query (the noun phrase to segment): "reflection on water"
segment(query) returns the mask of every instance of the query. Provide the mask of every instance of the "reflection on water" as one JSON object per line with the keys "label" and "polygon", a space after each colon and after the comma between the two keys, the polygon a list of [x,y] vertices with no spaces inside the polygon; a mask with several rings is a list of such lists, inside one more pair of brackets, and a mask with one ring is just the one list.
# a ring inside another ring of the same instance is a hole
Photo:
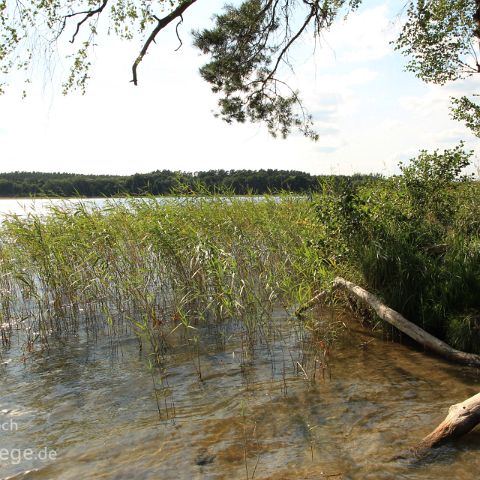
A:
{"label": "reflection on water", "polygon": [[[113,345],[105,339],[93,344],[77,338],[51,349],[50,353],[32,356],[22,363],[20,350],[14,346],[0,357],[2,363],[0,381],[0,425],[14,421],[17,428],[4,428],[0,435],[0,450],[27,449],[56,451],[55,461],[23,460],[17,464],[0,459],[1,476],[23,479],[325,479],[472,479],[478,477],[480,436],[474,432],[457,443],[437,450],[435,459],[423,463],[395,460],[397,456],[418,441],[443,419],[449,405],[465,399],[478,391],[480,381],[478,371],[452,365],[402,345],[386,342],[363,331],[352,321],[331,350],[326,368],[322,341],[307,342],[309,333],[291,324],[279,313],[272,319],[278,327],[259,339],[252,350],[245,346],[247,342],[238,325],[221,332],[222,342],[216,332],[204,332],[205,343],[199,356],[179,340],[163,371],[150,372],[134,338],[126,338]],[[155,380],[157,400],[152,386]]]}

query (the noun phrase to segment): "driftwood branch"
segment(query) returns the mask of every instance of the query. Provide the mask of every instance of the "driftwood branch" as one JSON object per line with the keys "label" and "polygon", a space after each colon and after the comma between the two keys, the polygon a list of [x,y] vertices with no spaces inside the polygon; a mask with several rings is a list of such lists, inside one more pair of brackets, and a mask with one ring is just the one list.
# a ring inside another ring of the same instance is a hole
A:
{"label": "driftwood branch", "polygon": [[469,432],[480,423],[480,393],[479,393],[462,402],[451,406],[447,416],[441,424],[432,432],[421,441],[414,449],[418,454],[433,447],[439,446],[449,440],[457,438]]}
{"label": "driftwood branch", "polygon": [[[413,323],[406,319],[399,313],[382,303],[378,297],[355,284],[346,280],[341,277],[336,277],[332,286],[334,290],[342,289],[346,290],[373,308],[379,317],[399,330],[420,344],[426,349],[452,361],[463,364],[480,366],[480,355],[462,352],[453,348],[441,340],[435,337]],[[329,292],[325,291],[318,294],[311,300],[297,310],[297,315],[299,315],[326,298]]]}
{"label": "driftwood branch", "polygon": [[169,14],[162,18],[155,17],[157,24],[153,30],[148,37],[144,45],[136,59],[133,64],[132,69],[132,82],[136,85],[138,84],[137,71],[138,65],[140,64],[148,50],[152,42],[154,42],[157,35],[163,29],[175,19],[182,16],[186,9],[190,7],[197,0],[184,0]]}

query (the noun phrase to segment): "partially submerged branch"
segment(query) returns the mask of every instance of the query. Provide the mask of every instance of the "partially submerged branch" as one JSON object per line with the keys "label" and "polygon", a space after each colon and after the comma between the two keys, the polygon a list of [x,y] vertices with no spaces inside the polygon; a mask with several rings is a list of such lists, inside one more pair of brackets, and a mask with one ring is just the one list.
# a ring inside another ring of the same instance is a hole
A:
{"label": "partially submerged branch", "polygon": [[480,393],[479,393],[462,402],[451,406],[447,416],[441,424],[418,444],[414,449],[417,454],[434,447],[439,446],[449,440],[457,438],[469,432],[480,423]]}
{"label": "partially submerged branch", "polygon": [[330,290],[323,290],[317,294],[304,304],[299,307],[295,312],[296,317],[301,317],[304,313],[327,299],[331,292]]}
{"label": "partially submerged branch", "polygon": [[[336,289],[344,289],[373,308],[379,317],[428,349],[450,360],[464,364],[480,366],[480,356],[455,350],[444,342],[438,339],[406,319],[399,313],[385,305],[374,295],[362,288],[340,277],[336,277],[332,286],[332,290],[324,290],[315,296],[295,312],[298,317],[307,310],[322,302]],[[439,426],[422,440],[418,445],[413,448],[413,452],[418,455],[431,448],[441,445],[449,440],[457,438],[469,432],[480,423],[480,392],[461,403],[452,405],[446,418]]]}
{"label": "partially submerged branch", "polygon": [[[336,277],[332,285],[333,289],[342,289],[346,290],[373,308],[379,317],[399,330],[420,344],[426,349],[457,363],[480,366],[480,355],[463,352],[455,349],[441,340],[435,337],[413,323],[406,319],[399,313],[382,303],[378,297],[362,288],[340,277]],[[326,298],[328,291],[320,293],[311,300],[297,310],[297,315],[299,315]]]}

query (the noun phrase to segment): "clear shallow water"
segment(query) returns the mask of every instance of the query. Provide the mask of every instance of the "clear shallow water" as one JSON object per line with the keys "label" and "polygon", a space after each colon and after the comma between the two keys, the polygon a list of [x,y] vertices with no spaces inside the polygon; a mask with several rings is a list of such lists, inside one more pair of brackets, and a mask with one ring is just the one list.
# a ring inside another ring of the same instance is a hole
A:
{"label": "clear shallow water", "polygon": [[23,460],[17,464],[0,459],[0,476],[22,479],[240,479],[249,477],[259,479],[433,479],[475,479],[480,471],[480,432],[474,432],[455,444],[438,449],[429,461],[416,463],[394,458],[415,444],[444,418],[449,405],[462,401],[478,391],[480,382],[479,370],[455,366],[408,347],[373,337],[351,320],[330,354],[327,369],[322,368],[322,342],[305,343],[309,333],[288,324],[279,311],[274,320],[278,326],[273,335],[268,335],[249,353],[245,347],[246,340],[236,325],[219,335],[215,331],[203,332],[203,353],[198,357],[180,340],[167,360],[164,376],[165,388],[160,388],[159,373],[154,374],[159,395],[160,417],[146,358],[139,352],[137,340],[127,337],[115,344],[100,337],[96,343],[77,338],[56,346],[48,353],[30,355],[23,363],[21,349],[15,345],[2,353],[0,376],[0,424],[16,426],[0,432],[0,450],[47,449],[56,453],[56,461]]}

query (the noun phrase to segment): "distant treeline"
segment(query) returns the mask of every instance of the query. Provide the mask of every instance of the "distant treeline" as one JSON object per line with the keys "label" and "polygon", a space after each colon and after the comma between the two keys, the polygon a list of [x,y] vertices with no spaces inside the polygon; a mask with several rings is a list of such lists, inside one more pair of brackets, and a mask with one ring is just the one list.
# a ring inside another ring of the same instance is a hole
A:
{"label": "distant treeline", "polygon": [[345,185],[356,186],[382,178],[377,175],[356,174],[351,176],[340,176],[336,175],[316,176],[300,171],[270,170],[215,170],[191,173],[166,170],[128,176],[102,175],[85,175],[65,173],[18,172],[0,174],[0,197],[58,196],[63,197],[105,197],[130,195],[139,196],[147,194],[162,195],[204,191],[209,192],[230,192],[236,194],[263,194],[284,191],[303,193],[318,191],[326,182],[333,190],[341,190]]}

